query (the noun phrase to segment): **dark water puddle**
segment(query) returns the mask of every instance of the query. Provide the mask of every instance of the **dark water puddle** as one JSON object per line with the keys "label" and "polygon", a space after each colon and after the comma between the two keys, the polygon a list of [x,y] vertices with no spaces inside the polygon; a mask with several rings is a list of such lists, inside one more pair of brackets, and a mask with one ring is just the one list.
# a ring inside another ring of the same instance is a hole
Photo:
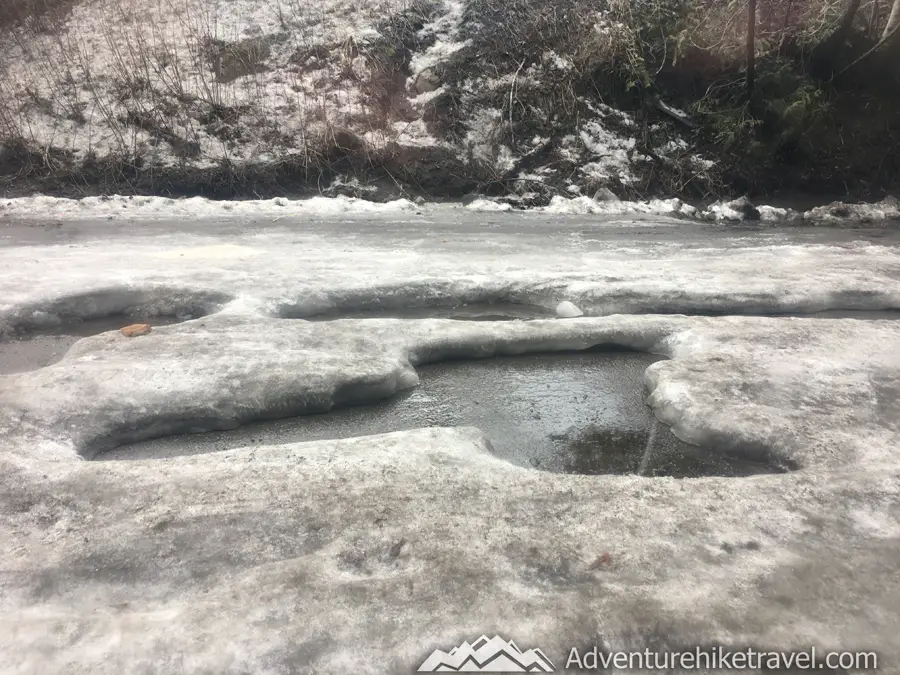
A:
{"label": "dark water puddle", "polygon": [[468,321],[499,321],[545,319],[555,317],[555,311],[538,306],[513,303],[474,303],[455,306],[441,307],[373,307],[354,309],[337,309],[301,318],[311,321],[328,321],[339,319],[393,318],[398,319],[424,319],[435,318]]}
{"label": "dark water puddle", "polygon": [[[313,315],[298,317],[310,321],[330,321],[340,319],[372,319],[381,318],[404,319],[425,319],[434,318],[467,321],[500,321],[546,319],[555,318],[555,311],[540,306],[510,303],[480,303],[450,307],[374,307],[354,309],[335,309]],[[781,318],[851,319],[866,320],[900,320],[900,309],[868,310],[827,310],[815,312],[778,312],[750,309],[699,309],[685,310],[662,307],[643,310],[639,314],[684,314],[690,316],[722,317],[727,316],[747,316]],[[284,318],[298,318],[291,316]]]}
{"label": "dark water puddle", "polygon": [[711,476],[743,476],[784,471],[784,467],[728,457],[681,442],[663,425],[658,423],[643,400],[643,375],[645,368],[661,357],[636,352],[588,352],[536,355],[449,362],[420,367],[421,386],[381,403],[336,411],[325,414],[256,423],[230,431],[162,438],[121,447],[96,458],[102,460],[148,459],[213,452],[246,446],[353,437],[432,426],[477,426],[488,435],[496,455],[518,465],[547,471],[586,474],[633,474],[682,477]]}
{"label": "dark water puddle", "polygon": [[804,315],[800,314],[794,315],[800,317],[832,319],[842,319],[846,318],[862,320],[900,320],[900,309],[888,309],[884,310],[827,310]]}
{"label": "dark water puddle", "polygon": [[0,341],[0,375],[29,371],[48,366],[60,361],[73,344],[83,338],[122,328],[128,325],[138,323],[149,323],[152,327],[170,325],[188,320],[190,317],[161,316],[146,318],[119,315],[108,317],[74,322],[36,332],[17,335],[5,341]]}
{"label": "dark water puddle", "polygon": [[689,316],[720,317],[735,316],[744,316],[770,318],[801,318],[824,319],[890,320],[900,320],[900,309],[866,310],[825,310],[814,312],[795,311],[791,312],[777,312],[758,310],[739,310],[695,309],[674,311],[664,308],[656,308],[640,312],[644,314],[683,314]]}

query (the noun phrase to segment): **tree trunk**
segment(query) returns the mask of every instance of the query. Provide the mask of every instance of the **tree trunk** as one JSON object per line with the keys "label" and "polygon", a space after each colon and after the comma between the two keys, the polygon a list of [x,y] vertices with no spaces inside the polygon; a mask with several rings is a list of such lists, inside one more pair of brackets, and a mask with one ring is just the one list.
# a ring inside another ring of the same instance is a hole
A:
{"label": "tree trunk", "polygon": [[880,21],[880,0],[873,0],[871,8],[867,38],[875,40]]}
{"label": "tree trunk", "polygon": [[898,26],[900,26],[900,0],[894,0],[891,12],[885,29],[882,35],[882,40],[890,40],[898,31]]}
{"label": "tree trunk", "polygon": [[900,0],[893,0],[892,10],[886,27],[881,37],[873,47],[845,67],[838,75],[842,75],[846,72],[874,55],[876,61],[880,61],[879,66],[895,72],[897,64],[900,59]]}
{"label": "tree trunk", "polygon": [[893,53],[900,52],[900,0],[894,0],[891,12],[885,29],[881,38],[884,50]]}
{"label": "tree trunk", "polygon": [[746,96],[748,101],[752,101],[755,83],[756,59],[755,41],[756,33],[757,9],[757,0],[749,0],[748,5],[748,22],[746,52],[747,67],[746,82]]}

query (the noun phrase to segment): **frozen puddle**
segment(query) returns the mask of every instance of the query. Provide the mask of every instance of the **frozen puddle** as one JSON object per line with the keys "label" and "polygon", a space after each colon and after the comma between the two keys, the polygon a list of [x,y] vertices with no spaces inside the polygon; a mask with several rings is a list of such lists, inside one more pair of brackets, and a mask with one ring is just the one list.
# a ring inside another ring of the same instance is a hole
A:
{"label": "frozen puddle", "polygon": [[[787,312],[767,311],[761,310],[757,311],[695,310],[680,312],[687,315],[698,316],[754,316],[774,318],[797,318],[830,319],[883,320],[900,320],[900,310],[895,309],[866,310],[862,309],[838,309],[834,310],[828,310],[804,312],[800,311]],[[647,312],[645,313],[671,314],[676,312],[663,311]]]}
{"label": "frozen puddle", "polygon": [[[556,318],[555,311],[536,305],[499,303],[474,303],[465,305],[442,307],[438,306],[424,307],[392,307],[338,308],[311,315],[298,315],[289,311],[283,313],[282,318],[301,318],[311,321],[329,321],[343,319],[368,319],[385,318],[414,320],[419,319],[447,319],[465,321],[495,321],[528,320]],[[649,308],[641,314],[683,314],[697,316],[753,316],[781,318],[851,319],[864,320],[900,320],[900,310],[889,309],[879,310],[827,310],[816,312],[776,312],[762,308],[756,309],[711,310],[687,309],[676,311],[666,308]]]}
{"label": "frozen puddle", "polygon": [[390,318],[401,319],[425,319],[434,318],[467,321],[499,321],[545,319],[557,316],[553,310],[533,305],[496,302],[498,303],[475,303],[444,307],[372,307],[353,309],[335,309],[313,315],[302,317],[310,321],[327,321],[341,319]]}
{"label": "frozen puddle", "polygon": [[187,320],[192,317],[178,318],[174,316],[140,317],[118,315],[99,319],[93,319],[75,322],[52,328],[16,336],[0,342],[0,375],[17,373],[33,370],[51,365],[61,360],[71,346],[80,339],[119,329],[130,324],[147,323],[154,327],[174,324]]}
{"label": "frozen puddle", "polygon": [[768,464],[727,457],[680,442],[665,425],[659,424],[643,401],[643,370],[662,357],[627,351],[593,351],[574,353],[546,354],[439,363],[418,368],[421,386],[380,403],[316,415],[256,423],[229,431],[162,438],[121,447],[96,457],[100,460],[148,459],[221,451],[238,447],[352,437],[432,426],[477,426],[488,435],[496,455],[518,465],[546,471],[585,474],[639,474],[647,476],[742,476],[786,471],[789,467],[773,462]]}

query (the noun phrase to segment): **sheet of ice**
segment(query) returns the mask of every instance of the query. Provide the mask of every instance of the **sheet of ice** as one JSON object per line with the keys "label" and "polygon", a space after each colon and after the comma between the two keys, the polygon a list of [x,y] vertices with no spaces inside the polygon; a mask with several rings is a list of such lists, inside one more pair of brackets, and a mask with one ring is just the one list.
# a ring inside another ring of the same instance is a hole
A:
{"label": "sheet of ice", "polygon": [[[114,331],[83,339],[55,366],[0,379],[0,569],[0,642],[9,674],[74,671],[108,675],[147,670],[163,675],[242,672],[412,673],[431,651],[494,631],[542,650],[560,667],[572,647],[597,641],[627,649],[686,648],[696,644],[763,645],[769,649],[844,649],[875,644],[883,663],[900,662],[894,617],[900,612],[898,577],[900,478],[900,322],[733,317],[619,316],[501,322],[378,319],[314,322],[277,318],[325,308],[485,301],[574,303],[588,313],[700,307],[824,307],[844,304],[900,306],[900,260],[888,232],[878,245],[854,240],[850,231],[821,241],[774,228],[750,237],[683,220],[679,231],[616,227],[612,218],[495,213],[433,208],[428,211],[296,217],[121,222],[65,220],[56,228],[9,218],[0,225],[0,322],[42,315],[71,320],[140,306],[173,313],[191,303],[212,314],[129,339]],[[645,375],[652,409],[683,438],[752,457],[768,451],[793,460],[800,470],[781,475],[687,480],[549,474],[497,460],[479,430],[432,428],[344,441],[253,447],[161,461],[86,463],[75,452],[140,435],[232,425],[260,414],[290,414],[381,398],[416,383],[416,366],[434,359],[584,348],[610,342],[670,356]]]}
{"label": "sheet of ice", "polygon": [[[187,207],[183,216],[88,220],[44,215],[19,224],[16,216],[0,220],[0,324],[8,328],[36,314],[85,318],[147,306],[158,314],[176,298],[185,307],[196,297],[208,308],[238,297],[246,306],[264,306],[273,314],[299,317],[331,309],[426,307],[441,303],[508,301],[554,309],[561,300],[570,300],[590,316],[622,312],[781,312],[855,308],[871,310],[900,307],[900,264],[893,246],[852,240],[812,243],[787,231],[711,239],[700,224],[655,215],[589,216],[494,212],[480,217],[470,209],[432,206],[420,210],[408,203],[381,206],[359,201],[363,214],[345,210],[351,199],[322,200],[329,212],[269,205],[263,215],[254,207],[241,216],[200,218]],[[185,264],[182,259],[202,254],[215,264]],[[678,236],[664,237],[646,228],[678,229]],[[203,209],[219,206],[198,200]]]}
{"label": "sheet of ice", "polygon": [[[146,662],[162,673],[289,671],[303,658],[303,672],[379,674],[414,670],[434,647],[448,648],[487,630],[513,634],[519,644],[537,645],[558,665],[575,645],[591,644],[600,631],[606,643],[634,651],[658,647],[661,632],[673,650],[696,643],[763,644],[769,649],[841,650],[849,644],[876,644],[882,660],[900,659],[895,627],[885,619],[900,608],[895,570],[900,484],[896,449],[900,327],[895,323],[738,318],[626,317],[479,324],[439,320],[304,322],[224,314],[159,330],[133,341],[110,333],[78,342],[60,365],[0,380],[0,462],[6,509],[0,523],[5,592],[0,597],[0,634],[16,637],[8,672],[80,670],[112,675]],[[92,438],[167,431],[180,424],[234,423],[255,412],[284,413],[333,403],[342,396],[382,396],[414,382],[410,361],[580,347],[611,341],[672,356],[647,371],[651,405],[680,435],[738,453],[776,452],[799,462],[802,470],[784,475],[688,480],[550,474],[517,467],[492,457],[488,440],[477,429],[426,429],[341,441],[247,448],[162,461],[95,463],[77,461],[71,449]]]}

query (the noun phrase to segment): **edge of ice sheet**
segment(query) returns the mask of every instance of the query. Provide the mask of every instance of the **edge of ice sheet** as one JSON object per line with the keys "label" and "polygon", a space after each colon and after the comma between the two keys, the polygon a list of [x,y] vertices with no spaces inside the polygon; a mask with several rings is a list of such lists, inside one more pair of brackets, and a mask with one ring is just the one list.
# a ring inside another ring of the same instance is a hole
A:
{"label": "edge of ice sheet", "polygon": [[[331,216],[335,215],[409,213],[440,206],[434,203],[419,204],[404,198],[380,202],[345,196],[328,197],[318,196],[302,199],[276,198],[256,200],[212,200],[201,197],[179,198],[116,195],[75,199],[38,195],[0,200],[0,218],[115,219],[124,217],[129,219],[183,216],[196,218],[237,216],[277,218],[295,216]],[[630,201],[616,199],[600,200],[584,196],[569,198],[557,195],[545,206],[521,210],[528,212],[558,215],[602,215],[609,216],[633,214],[664,216],[689,219],[734,222],[745,220],[745,213],[735,205],[745,200],[715,203],[702,210],[677,198]],[[900,219],[900,203],[888,197],[880,202],[868,204],[848,204],[837,202],[801,212],[788,208],[749,205],[758,221],[766,223],[810,222],[841,223],[877,222]],[[503,201],[481,197],[464,206],[469,210],[479,212],[504,212],[520,210]]]}
{"label": "edge of ice sheet", "polygon": [[296,416],[380,400],[418,382],[414,366],[443,360],[583,349],[606,343],[671,356],[649,368],[646,377],[652,409],[686,441],[758,460],[765,453],[803,466],[833,467],[865,461],[883,463],[897,439],[896,430],[869,423],[876,400],[886,404],[896,384],[889,374],[900,371],[900,324],[881,322],[634,316],[478,324],[437,319],[413,320],[374,319],[316,323],[245,316],[218,315],[164,328],[132,341],[112,331],[77,342],[59,364],[0,379],[0,425],[12,453],[65,461],[130,442],[178,433],[226,429],[261,419]]}
{"label": "edge of ice sheet", "polygon": [[415,212],[419,207],[410,200],[401,199],[380,203],[347,196],[327,197],[318,196],[305,199],[276,198],[260,200],[212,200],[200,197],[174,199],[154,196],[126,196],[90,197],[75,199],[37,195],[29,197],[13,198],[0,200],[0,217],[105,218],[127,218],[187,216],[196,218],[238,216],[285,217],[300,215],[325,216],[359,213],[363,214]]}

